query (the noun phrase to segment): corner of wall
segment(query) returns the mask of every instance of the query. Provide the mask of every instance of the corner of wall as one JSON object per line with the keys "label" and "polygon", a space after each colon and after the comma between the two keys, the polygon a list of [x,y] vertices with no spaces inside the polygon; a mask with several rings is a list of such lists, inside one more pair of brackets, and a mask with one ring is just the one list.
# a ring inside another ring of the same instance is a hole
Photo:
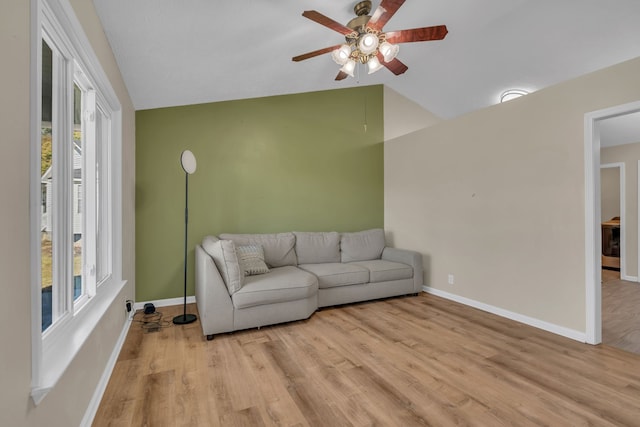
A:
{"label": "corner of wall", "polygon": [[423,108],[415,102],[385,85],[384,84],[383,89],[384,117],[384,138],[385,142],[396,138],[431,126],[441,121],[441,119],[429,111]]}

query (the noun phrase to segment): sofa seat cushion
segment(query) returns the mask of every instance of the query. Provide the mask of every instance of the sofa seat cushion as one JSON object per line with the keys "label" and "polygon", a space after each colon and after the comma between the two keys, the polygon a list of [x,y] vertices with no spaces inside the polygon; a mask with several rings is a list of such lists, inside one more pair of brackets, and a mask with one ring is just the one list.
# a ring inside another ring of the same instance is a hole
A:
{"label": "sofa seat cushion", "polygon": [[232,300],[235,307],[239,309],[262,305],[292,301],[303,299],[311,297],[317,293],[318,285],[317,278],[313,275],[296,267],[290,266],[272,268],[269,273],[253,276],[247,276],[241,289],[232,295]]}
{"label": "sofa seat cushion", "polygon": [[375,283],[396,280],[409,279],[413,277],[413,268],[406,264],[384,260],[371,260],[369,261],[360,261],[347,264],[350,265],[356,265],[368,269],[370,273],[370,282]]}
{"label": "sofa seat cushion", "polygon": [[298,267],[314,274],[318,279],[318,284],[320,289],[349,285],[369,283],[369,269],[354,263],[350,264],[336,263],[324,263],[322,264],[302,264]]}

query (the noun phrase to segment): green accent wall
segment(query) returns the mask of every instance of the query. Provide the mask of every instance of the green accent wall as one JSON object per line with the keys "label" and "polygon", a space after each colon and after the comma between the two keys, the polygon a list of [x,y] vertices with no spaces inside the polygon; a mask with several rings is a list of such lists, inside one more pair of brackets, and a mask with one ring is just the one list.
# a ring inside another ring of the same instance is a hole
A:
{"label": "green accent wall", "polygon": [[194,248],[204,236],[225,233],[267,233],[289,231],[355,231],[384,226],[383,159],[383,86],[379,85],[309,93],[138,111],[136,115],[136,301],[147,301],[179,297],[183,295],[183,272],[185,175],[180,164],[181,151],[190,149],[197,159],[197,171],[189,176],[188,295],[194,295]]}

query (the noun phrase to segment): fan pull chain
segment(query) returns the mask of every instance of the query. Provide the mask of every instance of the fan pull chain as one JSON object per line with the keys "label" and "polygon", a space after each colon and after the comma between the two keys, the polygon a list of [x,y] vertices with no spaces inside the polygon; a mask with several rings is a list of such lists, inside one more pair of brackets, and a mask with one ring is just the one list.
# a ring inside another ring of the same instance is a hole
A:
{"label": "fan pull chain", "polygon": [[365,95],[364,110],[364,125],[363,123],[364,129],[365,134],[367,131],[367,100]]}

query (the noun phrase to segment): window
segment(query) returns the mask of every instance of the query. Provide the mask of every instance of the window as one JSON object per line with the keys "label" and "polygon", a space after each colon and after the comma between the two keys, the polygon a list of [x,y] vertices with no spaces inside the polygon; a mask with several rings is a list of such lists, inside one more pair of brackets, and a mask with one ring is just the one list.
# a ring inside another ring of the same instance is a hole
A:
{"label": "window", "polygon": [[[46,332],[67,315],[79,310],[96,292],[96,248],[99,244],[96,232],[98,216],[97,208],[102,209],[101,216],[107,218],[111,216],[108,205],[90,206],[86,202],[96,200],[97,187],[96,178],[96,164],[106,165],[108,160],[108,150],[99,151],[94,148],[99,144],[108,147],[111,141],[101,141],[106,134],[96,132],[95,112],[99,103],[96,92],[87,75],[71,55],[59,48],[54,37],[44,28],[42,38],[42,87],[40,161],[40,182],[44,192],[44,207],[41,214],[40,247],[42,323],[42,331]],[[108,277],[112,266],[101,264],[102,279]],[[102,113],[100,126],[109,126],[109,118]],[[72,76],[71,84],[67,84],[66,75]],[[107,158],[98,160],[101,155]]]}
{"label": "window", "polygon": [[121,151],[121,109],[117,98],[98,62],[67,0],[34,0],[35,28],[32,49],[37,60],[33,61],[32,121],[34,129],[31,178],[32,269],[35,273],[32,280],[33,346],[33,398],[36,405],[55,384],[124,284],[121,278],[120,185],[120,164],[113,159],[119,159]]}

